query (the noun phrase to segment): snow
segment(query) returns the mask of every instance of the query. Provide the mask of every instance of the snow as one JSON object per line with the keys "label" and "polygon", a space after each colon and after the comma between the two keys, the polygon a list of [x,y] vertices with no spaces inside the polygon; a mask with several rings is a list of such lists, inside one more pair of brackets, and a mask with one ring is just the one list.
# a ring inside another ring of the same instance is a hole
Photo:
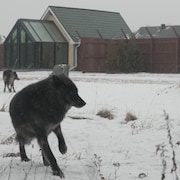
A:
{"label": "snow", "polygon": [[[180,148],[179,144],[180,130],[180,74],[150,74],[146,73],[128,74],[104,74],[92,73],[70,72],[70,77],[77,86],[79,90],[79,95],[88,103],[84,107],[79,109],[75,108],[70,109],[62,123],[62,128],[68,148],[67,154],[63,155],[59,153],[57,140],[54,134],[50,134],[48,139],[51,148],[57,160],[60,167],[68,180],[136,180],[140,179],[151,180],[160,180],[163,172],[166,180],[172,180],[180,178]],[[26,146],[28,156],[31,158],[31,162],[20,162],[18,145],[14,140],[14,132],[8,110],[9,102],[15,93],[3,92],[2,72],[0,70],[0,169],[0,179],[17,180],[34,180],[56,180],[61,178],[52,175],[51,167],[43,167],[41,153],[35,139],[31,144]],[[33,72],[17,72],[20,80],[15,82],[15,88],[18,92],[27,85],[45,78],[52,72],[49,71],[37,71]],[[110,110],[116,116],[111,120],[97,116],[97,112],[104,109]],[[125,118],[128,111],[137,117],[137,120],[126,122]],[[177,168],[172,172],[174,156]],[[169,137],[173,138],[169,141]],[[165,162],[163,167],[162,162]]]}
{"label": "snow", "polygon": [[5,37],[4,36],[0,34],[0,44],[4,44],[3,43],[5,39]]}

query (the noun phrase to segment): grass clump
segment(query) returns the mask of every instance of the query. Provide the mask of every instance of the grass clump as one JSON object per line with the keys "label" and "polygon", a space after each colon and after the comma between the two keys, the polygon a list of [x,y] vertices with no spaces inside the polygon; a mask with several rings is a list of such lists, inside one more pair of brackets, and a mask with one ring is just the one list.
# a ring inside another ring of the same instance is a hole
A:
{"label": "grass clump", "polygon": [[12,135],[5,139],[0,141],[0,145],[7,145],[12,144],[15,140],[16,133],[15,135],[15,133],[13,134]]}
{"label": "grass clump", "polygon": [[110,120],[114,119],[114,115],[111,111],[106,109],[103,109],[99,111],[96,115],[97,115],[101,117],[106,118]]}
{"label": "grass clump", "polygon": [[126,115],[125,120],[126,122],[133,121],[137,120],[137,119],[136,115],[132,114],[131,112],[127,112]]}
{"label": "grass clump", "polygon": [[1,108],[0,107],[0,112],[5,112],[6,110],[6,104],[3,104]]}

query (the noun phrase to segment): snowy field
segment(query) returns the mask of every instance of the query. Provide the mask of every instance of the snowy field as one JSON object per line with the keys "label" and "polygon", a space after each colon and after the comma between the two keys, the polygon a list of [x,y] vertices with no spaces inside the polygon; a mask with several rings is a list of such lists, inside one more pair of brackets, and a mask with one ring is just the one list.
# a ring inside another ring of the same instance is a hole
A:
{"label": "snowy field", "polygon": [[[136,180],[140,179],[149,180],[176,180],[180,178],[180,74],[149,74],[145,73],[131,74],[98,74],[90,73],[70,72],[70,77],[78,87],[80,96],[88,103],[82,109],[71,108],[68,112],[62,124],[62,128],[68,148],[67,154],[61,155],[58,149],[58,145],[57,140],[54,134],[50,134],[48,139],[51,148],[57,160],[60,167],[64,173],[67,180]],[[26,146],[27,151],[27,155],[31,158],[31,162],[20,162],[18,145],[14,140],[14,132],[8,110],[10,101],[15,93],[3,93],[2,71],[0,71],[0,180],[56,180],[61,178],[52,175],[51,167],[44,167],[42,162],[41,153],[35,139],[31,144]],[[15,82],[15,87],[16,91],[20,91],[25,86],[47,77],[52,72],[48,71],[41,71],[39,72],[18,72],[20,80]],[[114,115],[114,119],[110,120],[96,115],[101,110],[108,110]],[[125,119],[127,112],[137,116],[137,120],[127,122]]]}

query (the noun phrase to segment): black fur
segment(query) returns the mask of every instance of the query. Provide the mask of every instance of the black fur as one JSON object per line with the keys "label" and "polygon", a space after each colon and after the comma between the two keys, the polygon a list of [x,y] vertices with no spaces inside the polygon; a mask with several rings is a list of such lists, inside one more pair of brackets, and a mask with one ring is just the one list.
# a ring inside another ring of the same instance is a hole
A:
{"label": "black fur", "polygon": [[30,142],[33,138],[37,138],[39,144],[42,151],[42,155],[44,164],[46,166],[50,165],[53,171],[53,174],[61,177],[62,178],[65,176],[58,166],[55,158],[50,148],[47,140],[48,134],[53,131],[56,135],[58,139],[59,145],[59,149],[62,154],[66,153],[67,149],[66,145],[61,129],[60,123],[63,119],[67,111],[73,106],[78,107],[78,108],[83,107],[86,103],[82,100],[78,94],[78,91],[75,85],[69,78],[62,74],[63,75],[57,76],[53,75],[44,80],[38,82],[33,84],[26,87],[15,95],[12,100],[10,104],[10,114],[12,121],[14,127],[17,134],[16,138],[19,143],[19,146],[21,158],[22,161],[30,161],[26,154],[24,145]]}
{"label": "black fur", "polygon": [[6,92],[6,87],[8,88],[9,92],[11,92],[13,88],[13,92],[15,92],[14,83],[15,80],[19,80],[18,76],[16,72],[11,70],[5,70],[3,73],[4,87],[4,92]]}

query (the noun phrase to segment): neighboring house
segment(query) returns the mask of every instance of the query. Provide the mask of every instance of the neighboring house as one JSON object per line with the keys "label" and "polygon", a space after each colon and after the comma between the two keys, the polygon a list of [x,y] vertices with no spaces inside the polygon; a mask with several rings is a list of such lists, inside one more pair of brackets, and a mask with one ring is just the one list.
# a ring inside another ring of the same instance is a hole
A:
{"label": "neighboring house", "polygon": [[142,27],[136,32],[135,37],[138,39],[143,39],[160,38],[179,38],[180,36],[180,26],[170,26],[163,24],[161,24],[161,26]]}

